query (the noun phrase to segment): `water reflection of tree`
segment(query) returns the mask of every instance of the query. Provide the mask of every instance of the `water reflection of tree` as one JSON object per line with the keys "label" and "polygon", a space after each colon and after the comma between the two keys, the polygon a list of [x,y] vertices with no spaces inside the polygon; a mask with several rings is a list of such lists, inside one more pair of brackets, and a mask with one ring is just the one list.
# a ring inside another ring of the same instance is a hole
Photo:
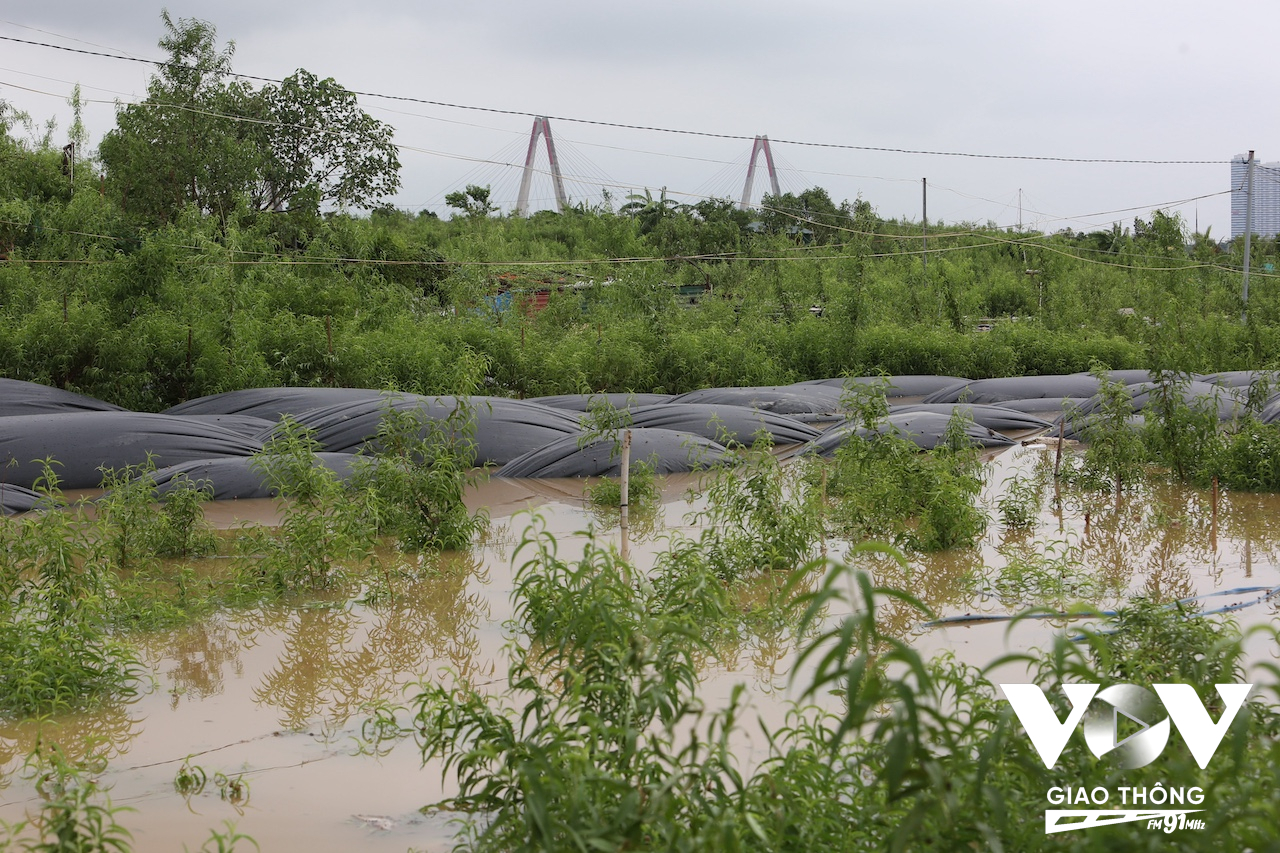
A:
{"label": "water reflection of tree", "polygon": [[[975,548],[958,548],[931,554],[913,554],[905,565],[884,554],[872,552],[859,555],[853,564],[868,570],[878,586],[901,590],[916,598],[934,614],[943,613],[963,602],[969,603],[974,597],[972,578],[982,569],[982,552]],[[876,615],[877,626],[882,634],[897,638],[905,638],[915,633],[925,616],[918,608],[898,598],[886,598],[879,603]]]}
{"label": "water reflection of tree", "polygon": [[396,697],[403,686],[427,671],[434,662],[442,662],[464,677],[474,680],[491,675],[493,662],[480,659],[476,626],[488,616],[488,604],[480,593],[467,593],[471,579],[482,567],[473,554],[442,555],[437,571],[424,576],[389,580],[389,588],[368,604],[307,608],[292,611],[280,631],[286,635],[280,660],[254,692],[255,701],[281,709],[281,725],[299,729],[321,714],[339,725],[372,701]]}
{"label": "water reflection of tree", "polygon": [[1280,495],[1272,493],[1225,492],[1220,496],[1218,518],[1217,538],[1236,543],[1246,564],[1244,568],[1247,576],[1251,576],[1254,562],[1260,562],[1275,565],[1277,561],[1277,546],[1280,542]]}
{"label": "water reflection of tree", "polygon": [[39,746],[46,748],[56,746],[68,762],[99,772],[110,761],[127,752],[129,742],[141,732],[143,719],[130,715],[131,702],[112,701],[90,710],[52,718],[30,719],[0,727],[0,788],[6,787],[21,768],[26,758]]}
{"label": "water reflection of tree", "polygon": [[[756,682],[763,687],[771,686],[790,671],[789,665],[798,646],[797,628],[799,612],[794,599],[813,590],[820,577],[815,573],[811,573],[794,577],[788,573],[768,573],[744,581],[729,588],[729,603],[737,621],[716,637],[712,645],[714,660],[728,672],[742,671],[744,657],[750,662]],[[700,668],[711,665],[708,659],[699,661]]]}
{"label": "water reflection of tree", "polygon": [[224,671],[229,665],[237,678],[244,672],[240,656],[248,638],[234,627],[226,613],[220,613],[176,630],[141,639],[138,646],[148,665],[156,670],[164,659],[173,660],[173,665],[164,671],[171,683],[171,707],[176,708],[183,696],[196,700],[219,694],[224,690]]}

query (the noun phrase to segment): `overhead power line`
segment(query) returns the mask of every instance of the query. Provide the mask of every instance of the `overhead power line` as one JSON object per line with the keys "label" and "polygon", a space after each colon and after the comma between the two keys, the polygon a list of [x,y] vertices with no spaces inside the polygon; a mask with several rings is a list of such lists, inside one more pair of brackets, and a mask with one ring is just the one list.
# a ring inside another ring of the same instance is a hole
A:
{"label": "overhead power line", "polygon": [[[1227,165],[1227,160],[1095,158],[980,153],[861,145],[776,138],[770,138],[773,143],[840,150],[978,159],[1093,164],[1156,165]],[[348,89],[353,95],[463,110],[527,117],[541,116],[557,121],[604,127],[710,138],[752,141],[754,136],[697,130],[633,124],[550,114],[544,111],[534,112],[455,103],[437,100]],[[180,63],[146,59],[1,35],[0,40],[84,55],[150,64],[159,67],[188,68]],[[279,84],[282,80],[231,71],[231,76],[251,81]]]}

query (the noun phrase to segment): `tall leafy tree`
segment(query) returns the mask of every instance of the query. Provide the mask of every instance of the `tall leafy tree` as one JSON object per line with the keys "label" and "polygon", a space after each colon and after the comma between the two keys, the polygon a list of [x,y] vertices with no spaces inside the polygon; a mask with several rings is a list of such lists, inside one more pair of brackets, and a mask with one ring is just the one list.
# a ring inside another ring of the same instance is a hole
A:
{"label": "tall leafy tree", "polygon": [[329,203],[345,207],[370,207],[399,188],[399,163],[390,128],[361,111],[355,96],[331,80],[300,70],[280,84],[256,90],[231,74],[234,42],[218,48],[216,28],[206,21],[173,18],[161,13],[166,32],[158,44],[170,55],[151,79],[145,101],[118,109],[117,127],[104,136],[98,154],[124,209],[153,223],[171,222],[185,206],[226,219],[240,207],[250,212]]}
{"label": "tall leafy tree", "polygon": [[261,208],[276,209],[295,202],[305,189],[308,198],[345,207],[373,207],[384,197],[400,189],[398,151],[392,141],[392,128],[368,115],[360,108],[356,96],[330,78],[322,79],[302,68],[277,86],[268,86],[261,92],[271,123],[266,126],[266,168],[263,174],[262,191],[255,200]]}
{"label": "tall leafy tree", "polygon": [[490,202],[491,188],[487,185],[483,187],[476,185],[468,184],[465,190],[450,192],[445,197],[446,204],[462,213],[469,219],[481,219],[486,217],[491,213],[497,211],[498,207]]}
{"label": "tall leafy tree", "polygon": [[116,128],[104,135],[98,154],[124,209],[156,223],[171,221],[184,206],[192,205],[204,213],[213,213],[226,220],[247,187],[251,186],[264,165],[257,126],[241,119],[263,116],[261,99],[247,84],[229,79],[234,43],[218,49],[214,25],[194,19],[172,19],[166,10],[161,16],[166,30],[158,45],[170,55],[150,80],[146,100],[119,108]]}

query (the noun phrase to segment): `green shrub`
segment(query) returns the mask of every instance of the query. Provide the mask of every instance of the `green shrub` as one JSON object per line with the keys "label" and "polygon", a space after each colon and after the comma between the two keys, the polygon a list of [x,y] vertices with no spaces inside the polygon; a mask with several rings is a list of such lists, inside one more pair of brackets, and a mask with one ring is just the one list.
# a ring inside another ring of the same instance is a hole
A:
{"label": "green shrub", "polygon": [[363,458],[351,487],[363,493],[368,525],[380,534],[393,536],[406,549],[461,550],[469,547],[475,535],[482,530],[488,520],[483,512],[471,513],[462,500],[472,477],[470,470],[474,463],[474,421],[469,407],[461,402],[449,416],[440,422],[427,418],[419,409],[399,409],[388,405],[381,420],[373,454]]}
{"label": "green shrub", "polygon": [[[134,654],[111,633],[109,621],[110,574],[108,561],[93,540],[93,530],[56,508],[12,520],[0,518],[0,717],[23,717],[65,712],[133,695],[141,667]],[[61,503],[56,478],[47,466],[40,486],[51,508]]]}
{"label": "green shrub", "polygon": [[368,523],[361,498],[350,495],[335,474],[315,458],[319,446],[310,432],[287,416],[251,462],[283,500],[281,524],[275,530],[253,530],[244,543],[240,582],[245,595],[252,597],[265,591],[277,594],[313,590],[334,585],[353,577],[355,565],[367,560],[372,551],[375,533]]}

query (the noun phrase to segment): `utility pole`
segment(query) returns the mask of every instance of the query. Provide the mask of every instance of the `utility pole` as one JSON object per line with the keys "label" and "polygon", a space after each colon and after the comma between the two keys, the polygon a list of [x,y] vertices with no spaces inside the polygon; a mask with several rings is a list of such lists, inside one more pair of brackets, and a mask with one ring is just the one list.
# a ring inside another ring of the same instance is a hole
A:
{"label": "utility pole", "polygon": [[927,217],[927,178],[922,178],[922,271],[927,277],[927,226],[928,222]]}
{"label": "utility pole", "polygon": [[1246,206],[1243,274],[1242,309],[1242,322],[1247,322],[1247,318],[1251,249],[1253,198],[1254,151],[1250,150],[1247,163],[1246,184]]}
{"label": "utility pole", "polygon": [[1023,192],[1020,187],[1018,191],[1019,215],[1019,225],[1018,223],[1019,239],[1024,265],[1024,267],[1028,265],[1027,255],[1025,245],[1022,241],[1023,233]]}

